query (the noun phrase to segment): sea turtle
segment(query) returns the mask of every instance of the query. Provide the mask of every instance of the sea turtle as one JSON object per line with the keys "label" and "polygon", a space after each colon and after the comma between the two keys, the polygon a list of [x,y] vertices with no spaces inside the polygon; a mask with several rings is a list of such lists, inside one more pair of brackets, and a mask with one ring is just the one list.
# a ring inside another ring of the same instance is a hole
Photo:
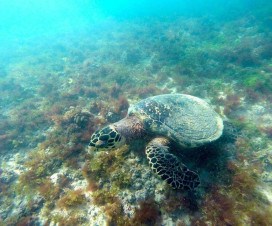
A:
{"label": "sea turtle", "polygon": [[145,152],[152,170],[175,189],[184,189],[191,190],[198,186],[200,182],[198,174],[188,169],[174,154],[170,152],[173,143],[180,148],[188,148],[197,147],[215,140],[221,136],[223,129],[223,122],[220,116],[203,100],[194,96],[183,94],[165,94],[151,97],[142,100],[129,108],[127,116],[123,119],[115,123],[109,125],[95,132],[91,137],[89,145],[95,148],[106,148],[110,149],[119,147],[136,139],[143,139],[147,137],[152,140],[146,146]]}

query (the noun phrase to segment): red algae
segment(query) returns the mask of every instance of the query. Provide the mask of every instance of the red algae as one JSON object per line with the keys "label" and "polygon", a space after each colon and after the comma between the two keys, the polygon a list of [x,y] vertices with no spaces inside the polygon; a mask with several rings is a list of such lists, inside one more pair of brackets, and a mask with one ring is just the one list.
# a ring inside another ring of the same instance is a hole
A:
{"label": "red algae", "polygon": [[119,117],[122,118],[126,116],[127,111],[129,107],[129,103],[126,97],[122,96],[120,96],[114,106],[114,111],[121,116]]}
{"label": "red algae", "polygon": [[224,106],[224,114],[228,116],[230,116],[232,112],[236,110],[241,104],[241,97],[238,95],[234,94],[231,94],[227,95]]}
{"label": "red algae", "polygon": [[118,98],[122,92],[122,90],[120,86],[116,83],[111,87],[110,92],[110,96],[114,98]]}
{"label": "red algae", "polygon": [[263,126],[259,128],[261,132],[265,133],[268,138],[272,138],[272,126]]}
{"label": "red algae", "polygon": [[161,213],[158,206],[155,202],[155,201],[151,199],[149,200],[141,201],[139,205],[141,206],[137,209],[136,208],[135,214],[131,221],[133,225],[159,225],[161,222]]}
{"label": "red algae", "polygon": [[147,86],[141,87],[131,91],[132,93],[136,93],[134,94],[140,97],[139,98],[143,99],[148,97],[151,96],[156,95],[161,93],[161,90],[155,86],[154,85],[151,85]]}
{"label": "red algae", "polygon": [[48,180],[44,180],[40,186],[38,187],[38,191],[41,196],[47,201],[49,202],[53,202],[55,200],[59,198],[61,192],[61,188],[65,187],[62,185],[58,186],[53,184],[50,180],[46,179]]}

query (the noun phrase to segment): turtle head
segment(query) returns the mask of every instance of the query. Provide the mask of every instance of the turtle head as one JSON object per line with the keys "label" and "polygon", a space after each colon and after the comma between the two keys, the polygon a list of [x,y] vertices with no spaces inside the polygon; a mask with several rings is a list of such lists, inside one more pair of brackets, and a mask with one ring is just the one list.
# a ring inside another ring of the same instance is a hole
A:
{"label": "turtle head", "polygon": [[93,134],[91,137],[89,145],[90,146],[97,148],[105,148],[110,149],[119,147],[125,143],[125,138],[121,136],[121,135],[116,129],[113,125],[109,125],[93,133]]}

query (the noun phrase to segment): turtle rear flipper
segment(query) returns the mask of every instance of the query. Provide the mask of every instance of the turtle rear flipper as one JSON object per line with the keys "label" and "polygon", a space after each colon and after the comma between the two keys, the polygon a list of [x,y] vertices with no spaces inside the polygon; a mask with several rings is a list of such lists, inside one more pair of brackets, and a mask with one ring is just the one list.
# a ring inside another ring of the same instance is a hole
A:
{"label": "turtle rear flipper", "polygon": [[169,147],[167,146],[169,142],[166,138],[155,138],[147,145],[146,150],[146,154],[150,165],[153,171],[157,174],[171,186],[175,189],[184,189],[191,190],[197,187],[200,183],[198,174],[188,169],[185,165],[180,162],[176,156],[168,152]]}

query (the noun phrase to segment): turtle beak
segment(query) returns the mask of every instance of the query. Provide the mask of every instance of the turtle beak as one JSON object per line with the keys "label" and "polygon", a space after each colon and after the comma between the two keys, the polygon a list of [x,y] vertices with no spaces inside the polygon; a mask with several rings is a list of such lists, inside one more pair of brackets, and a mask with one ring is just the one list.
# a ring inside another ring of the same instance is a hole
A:
{"label": "turtle beak", "polygon": [[107,147],[107,142],[105,141],[99,140],[95,143],[95,147],[98,148],[103,148]]}

